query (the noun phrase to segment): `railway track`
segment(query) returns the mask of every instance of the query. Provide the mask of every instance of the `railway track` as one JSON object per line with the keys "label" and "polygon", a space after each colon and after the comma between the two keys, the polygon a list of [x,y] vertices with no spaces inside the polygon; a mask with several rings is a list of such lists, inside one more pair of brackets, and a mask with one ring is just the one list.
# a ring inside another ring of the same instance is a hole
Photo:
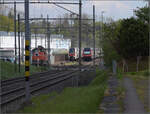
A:
{"label": "railway track", "polygon": [[[73,76],[71,75],[77,72],[75,71],[65,71],[67,72],[59,73],[58,73],[50,75],[48,73],[46,76],[44,72],[44,77],[42,74],[41,77],[31,78],[30,83],[30,88],[31,86],[30,90],[31,94],[34,93],[34,92],[39,90],[48,86],[50,86],[66,79]],[[21,85],[17,85],[19,84],[13,83],[11,81],[11,85],[7,86],[5,85],[7,84],[2,84],[1,93],[0,92],[1,100],[0,105],[4,105],[5,104],[13,101],[19,98],[24,96],[25,95],[24,90],[25,92],[25,81],[22,81]],[[18,83],[20,84],[20,82]]]}
{"label": "railway track", "polygon": [[[41,73],[35,74],[34,73],[31,77],[30,75],[30,90],[31,96],[33,96],[41,93],[39,92],[42,91],[46,88],[52,87],[59,84],[64,82],[70,79],[71,79],[70,81],[76,76],[78,75],[79,71],[78,66],[75,67],[71,67],[73,68],[77,68],[77,70],[69,70],[63,71],[65,70],[57,71],[49,71]],[[26,98],[25,97],[25,77],[18,77],[20,78],[15,78],[1,81],[1,85],[0,94],[1,99],[0,103],[1,107],[7,107],[7,105],[8,105],[18,100]],[[85,70],[83,70],[84,72],[87,67],[91,67],[89,66],[84,66],[80,67]],[[7,112],[7,110],[3,111],[6,112]],[[19,103],[16,104],[19,105]],[[8,109],[10,108],[6,108]]]}
{"label": "railway track", "polygon": [[[13,78],[5,80],[1,80],[1,87],[2,87],[16,83],[19,83],[25,80],[25,77],[15,77],[17,78]],[[35,78],[36,75],[36,79],[38,77],[46,76],[44,75],[50,74],[54,74],[59,72],[63,72],[61,71],[51,70],[53,71],[48,71],[37,73],[31,75],[30,78],[31,79]]]}

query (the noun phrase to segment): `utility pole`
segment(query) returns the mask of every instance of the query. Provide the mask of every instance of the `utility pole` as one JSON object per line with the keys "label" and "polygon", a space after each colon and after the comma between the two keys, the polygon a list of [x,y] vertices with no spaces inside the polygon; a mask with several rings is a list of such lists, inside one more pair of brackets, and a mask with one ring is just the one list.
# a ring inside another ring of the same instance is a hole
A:
{"label": "utility pole", "polygon": [[47,36],[46,38],[46,31],[45,34],[45,50],[46,48],[46,43],[47,39],[46,41]]}
{"label": "utility pole", "polygon": [[21,50],[22,54],[22,62],[24,62],[24,39],[23,32],[21,32],[21,46],[22,50],[21,48],[22,52]]}
{"label": "utility pole", "polygon": [[48,20],[48,14],[47,17],[47,32],[48,44],[48,56],[49,68],[51,63],[50,56],[50,26]]}
{"label": "utility pole", "polygon": [[86,47],[88,47],[89,43],[88,45],[89,41],[88,32],[88,26],[86,29],[86,40],[87,38],[86,43]]}
{"label": "utility pole", "polygon": [[15,40],[14,45],[15,43],[14,47],[15,45],[15,71],[17,71],[16,63],[17,61],[17,53],[16,40],[16,0],[14,3],[14,32]]}
{"label": "utility pole", "polygon": [[95,5],[93,5],[93,45],[94,55],[93,59],[94,57],[93,64],[95,67]]}
{"label": "utility pole", "polygon": [[103,15],[104,11],[101,12],[102,17],[102,21],[101,28],[101,39],[103,39]]}
{"label": "utility pole", "polygon": [[18,41],[19,53],[19,59],[18,57],[19,61],[19,74],[20,72],[20,15],[18,13]]}
{"label": "utility pole", "polygon": [[[150,0],[148,1],[149,13],[149,17],[150,15]],[[149,18],[149,28],[150,26],[150,16]],[[150,39],[150,28],[149,30],[149,37]],[[149,44],[150,44],[150,40],[149,39]],[[150,64],[149,63],[149,65],[150,65]]]}
{"label": "utility pole", "polygon": [[30,68],[29,70],[30,62],[30,45],[31,47],[30,42],[30,33],[29,18],[29,0],[25,0],[24,8],[25,6],[24,10],[25,8],[25,93],[26,97],[25,98],[27,104],[30,100],[30,89],[29,78],[30,72],[29,74]]}
{"label": "utility pole", "polygon": [[34,30],[35,34],[35,48],[37,48],[37,30],[35,29],[34,28],[35,32]]}
{"label": "utility pole", "polygon": [[82,13],[82,2],[83,1],[79,0],[79,70],[81,70],[81,39],[82,33],[81,35],[82,28],[82,24],[81,20],[82,16],[81,17]]}
{"label": "utility pole", "polygon": [[100,51],[99,55],[99,59],[101,59],[101,45],[100,47],[101,43],[101,29],[100,20],[99,23],[99,47]]}

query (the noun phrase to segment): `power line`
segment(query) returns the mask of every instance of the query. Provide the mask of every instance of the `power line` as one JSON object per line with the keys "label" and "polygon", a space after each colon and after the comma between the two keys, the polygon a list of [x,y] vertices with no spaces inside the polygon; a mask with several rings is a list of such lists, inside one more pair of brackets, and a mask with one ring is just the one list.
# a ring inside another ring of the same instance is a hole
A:
{"label": "power line", "polygon": [[[61,4],[74,5],[79,5],[79,3],[63,2],[51,2],[48,0],[46,1],[36,1],[32,2],[34,1],[29,1],[29,4]],[[0,4],[14,4],[15,2],[13,1],[0,1]],[[17,1],[16,0],[16,4],[25,4],[25,2],[23,1]]]}

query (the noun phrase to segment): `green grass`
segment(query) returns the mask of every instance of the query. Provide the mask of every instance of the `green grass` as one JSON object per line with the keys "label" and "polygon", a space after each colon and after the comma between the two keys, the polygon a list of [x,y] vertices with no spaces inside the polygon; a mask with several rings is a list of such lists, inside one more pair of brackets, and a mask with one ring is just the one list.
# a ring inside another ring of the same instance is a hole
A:
{"label": "green grass", "polygon": [[138,76],[145,77],[145,78],[150,76],[150,71],[148,70],[142,70],[144,71],[134,72],[130,72],[124,73],[127,75]]}
{"label": "green grass", "polygon": [[[106,81],[103,77],[107,78],[107,77],[106,73],[103,73],[97,72],[97,77],[92,81],[90,85],[85,87],[71,88],[72,87],[68,88],[64,89],[64,90],[61,94],[53,93],[45,95],[41,95],[32,99],[32,101],[34,104],[33,106],[27,107],[26,107],[18,112],[25,113],[95,113],[98,111],[99,105],[104,95],[104,92],[106,88]],[[101,83],[102,82],[104,83]]]}
{"label": "green grass", "polygon": [[118,68],[117,71],[117,78],[120,80],[124,79],[123,78],[123,74],[121,70],[121,69]]}
{"label": "green grass", "polygon": [[67,62],[63,64],[67,66],[72,65],[78,65],[78,62],[74,61],[75,62]]}
{"label": "green grass", "polygon": [[[15,77],[24,76],[25,72],[24,74],[25,70],[25,69],[24,65],[21,65],[20,70],[21,68],[20,72],[21,71],[19,74],[19,67],[17,64],[16,67],[17,71],[15,71],[15,64],[8,62],[0,61],[0,76],[2,80],[5,79],[11,78]],[[32,74],[36,72],[40,72],[46,70],[44,67],[38,67],[30,65],[30,73]]]}

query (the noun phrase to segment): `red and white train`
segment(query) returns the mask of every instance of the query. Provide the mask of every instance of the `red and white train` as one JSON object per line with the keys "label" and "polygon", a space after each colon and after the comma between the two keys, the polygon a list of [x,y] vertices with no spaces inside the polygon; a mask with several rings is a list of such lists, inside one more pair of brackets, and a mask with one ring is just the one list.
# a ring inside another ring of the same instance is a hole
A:
{"label": "red and white train", "polygon": [[[84,61],[89,61],[93,59],[94,57],[94,52],[93,48],[82,48],[81,51],[81,56]],[[69,51],[69,59],[70,61],[74,61],[79,59],[79,48],[70,48]],[[96,48],[95,49],[95,58],[99,57],[101,52],[102,52],[102,49]]]}

